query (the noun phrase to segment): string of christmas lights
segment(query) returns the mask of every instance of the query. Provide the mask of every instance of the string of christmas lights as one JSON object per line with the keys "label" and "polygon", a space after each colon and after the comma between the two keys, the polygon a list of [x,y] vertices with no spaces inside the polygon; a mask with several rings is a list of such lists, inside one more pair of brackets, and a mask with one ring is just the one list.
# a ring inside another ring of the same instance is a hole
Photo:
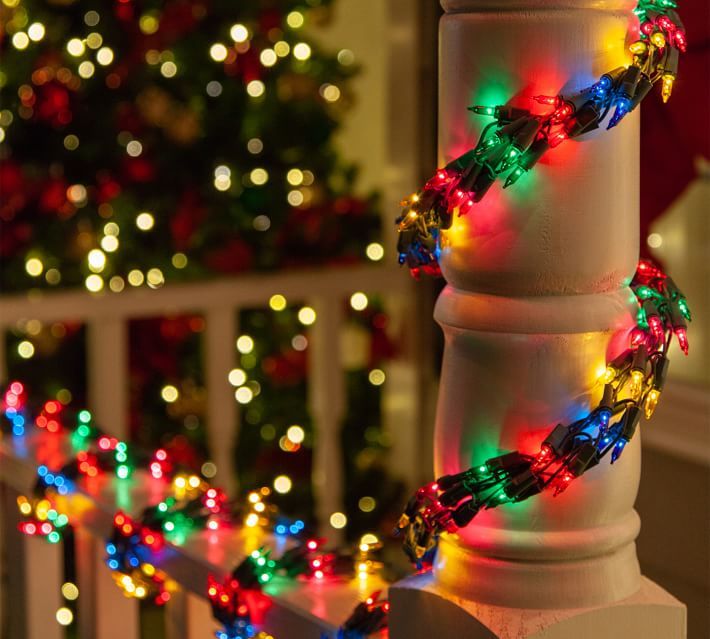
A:
{"label": "string of christmas lights", "polygon": [[[136,465],[145,465],[154,479],[169,482],[169,494],[135,518],[120,510],[114,515],[112,533],[105,545],[105,562],[116,584],[126,597],[147,600],[161,607],[169,601],[176,584],[158,567],[163,550],[171,543],[181,543],[192,533],[240,522],[247,528],[255,528],[287,541],[288,549],[275,558],[273,549],[263,546],[249,554],[222,583],[210,575],[208,579],[207,594],[215,618],[224,627],[215,633],[216,639],[274,639],[259,628],[272,601],[262,589],[276,576],[314,581],[349,579],[354,575],[361,579],[379,572],[384,566],[377,556],[382,548],[382,542],[372,533],[364,535],[355,549],[325,550],[326,539],[314,537],[303,520],[286,518],[266,499],[273,493],[267,486],[250,492],[241,508],[227,501],[225,493],[194,474],[181,472],[161,448],[149,456],[135,450],[131,458],[135,463],[128,474],[115,472],[117,467],[128,463],[128,456],[116,459],[116,452],[128,453],[122,442],[103,433],[93,424],[91,414],[84,409],[76,413],[76,426],[71,432],[67,426],[71,413],[62,403],[52,400],[42,404],[34,421],[37,428],[48,436],[68,433],[76,456],[54,471],[43,464],[38,467],[34,498],[18,497],[18,507],[25,520],[18,526],[22,533],[44,537],[51,543],[60,543],[63,531],[70,523],[68,516],[58,512],[52,501],[54,494],[67,495],[76,490],[76,483],[84,478],[94,478],[113,471],[117,479],[130,478]],[[361,639],[386,627],[389,605],[379,590],[356,606],[337,634],[338,639]],[[2,400],[3,412],[14,436],[24,436],[24,424],[32,421],[25,386],[17,380],[7,387]]]}
{"label": "string of christmas lights", "polygon": [[[275,559],[273,551],[266,547],[257,548],[241,562],[222,583],[210,575],[207,592],[214,618],[222,624],[222,629],[216,633],[217,639],[248,639],[254,636],[257,626],[263,622],[264,615],[272,603],[262,589],[276,576],[317,581],[352,577],[353,572],[361,578],[378,570],[383,565],[373,556],[381,547],[380,541],[373,535],[364,535],[356,552],[324,550],[325,540],[311,537],[300,529],[294,537],[295,544]],[[386,626],[389,604],[376,593],[358,605],[339,631],[338,637],[342,639],[358,639]]]}
{"label": "string of christmas lights", "polygon": [[640,21],[639,36],[629,47],[633,62],[603,74],[595,83],[579,92],[566,95],[539,95],[531,98],[539,105],[547,109],[545,113],[534,113],[529,109],[506,105],[468,107],[473,113],[494,119],[484,128],[477,145],[438,170],[418,192],[402,201],[404,211],[397,219],[399,264],[406,264],[415,278],[421,274],[441,275],[438,263],[442,233],[451,226],[453,215],[468,215],[485,196],[498,178],[504,179],[504,189],[512,186],[534,167],[547,152],[567,140],[577,138],[596,129],[607,120],[607,129],[613,128],[640,104],[656,83],[661,82],[661,95],[664,103],[670,98],[677,75],[680,55],[688,48],[685,31],[673,0],[641,0],[634,12]]}
{"label": "string of christmas lights", "polygon": [[514,451],[497,456],[460,473],[444,476],[418,490],[407,504],[394,532],[403,535],[404,551],[419,568],[430,566],[440,532],[452,533],[470,523],[479,511],[525,500],[546,490],[552,490],[555,496],[561,494],[576,479],[609,456],[612,464],[617,461],[636,432],[642,415],[650,420],[658,403],[669,368],[668,352],[674,335],[683,353],[688,354],[687,324],[691,315],[685,296],[670,277],[649,260],[641,260],[631,284],[639,306],[636,326],[631,330],[629,348],[608,364],[598,383],[603,387],[601,401],[586,416],[570,424],[557,424],[549,433],[535,454]]}

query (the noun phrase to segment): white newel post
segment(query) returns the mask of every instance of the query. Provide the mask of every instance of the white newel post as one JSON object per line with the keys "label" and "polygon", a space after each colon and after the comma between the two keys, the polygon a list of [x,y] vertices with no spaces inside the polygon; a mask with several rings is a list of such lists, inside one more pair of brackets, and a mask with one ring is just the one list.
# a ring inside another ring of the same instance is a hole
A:
{"label": "white newel post", "polygon": [[[457,218],[445,237],[442,266],[448,285],[438,300],[434,316],[444,331],[445,346],[435,432],[435,468],[437,475],[455,473],[505,451],[517,449],[534,455],[547,432],[558,422],[568,423],[599,399],[601,388],[595,383],[607,359],[625,348],[634,317],[631,292],[626,286],[638,260],[639,116],[635,113],[610,132],[600,130],[552,150],[534,170],[509,190],[496,185],[470,215]],[[678,639],[685,636],[685,606],[641,576],[634,546],[641,522],[633,508],[640,476],[640,442],[637,436],[613,468],[606,460],[555,499],[549,492],[518,504],[485,511],[457,535],[443,535],[432,575],[408,579],[391,589],[393,639],[429,638],[433,630],[446,637],[636,637]],[[474,145],[487,119],[466,112],[469,105],[511,103],[533,109],[532,95],[574,91],[589,85],[601,74],[626,62],[624,42],[633,3],[617,0],[600,4],[590,0],[442,0],[446,14],[440,23],[440,165]]]}

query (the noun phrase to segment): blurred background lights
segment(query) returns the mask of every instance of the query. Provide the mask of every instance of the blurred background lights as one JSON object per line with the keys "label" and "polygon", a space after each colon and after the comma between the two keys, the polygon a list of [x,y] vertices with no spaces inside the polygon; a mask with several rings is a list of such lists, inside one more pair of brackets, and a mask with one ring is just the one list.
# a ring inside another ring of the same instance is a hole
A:
{"label": "blurred background lights", "polygon": [[34,355],[35,351],[34,345],[30,341],[24,340],[18,343],[17,347],[17,351],[19,356],[24,359],[29,359]]}
{"label": "blurred background lights", "polygon": [[160,70],[161,74],[166,78],[170,78],[175,76],[177,72],[177,67],[175,63],[171,61],[166,61],[161,65]]}
{"label": "blurred background lights", "polygon": [[96,49],[100,48],[103,42],[103,38],[100,33],[93,32],[87,35],[86,42],[87,46],[92,49]]}
{"label": "blurred background lights", "polygon": [[316,313],[314,309],[308,306],[303,306],[298,312],[298,320],[304,325],[312,325],[316,320]]}
{"label": "blurred background lights", "polygon": [[338,62],[344,66],[348,66],[353,64],[355,60],[354,53],[349,49],[343,49],[338,52],[337,57]]}
{"label": "blurred background lights", "polygon": [[71,38],[67,43],[66,48],[69,54],[76,57],[81,56],[85,51],[85,46],[83,42],[78,38]]}
{"label": "blurred background lights", "polygon": [[30,40],[27,34],[23,32],[18,32],[13,35],[12,39],[12,43],[15,48],[19,50],[25,50],[29,44]]}
{"label": "blurred background lights", "polygon": [[268,230],[271,226],[271,221],[269,217],[263,214],[255,217],[253,221],[253,226],[257,231],[261,231],[263,232]]}
{"label": "blurred background lights", "polygon": [[287,175],[287,179],[288,183],[294,186],[297,186],[303,183],[303,178],[304,176],[302,171],[297,168],[293,168],[288,171]]}
{"label": "blurred background lights", "polygon": [[85,287],[91,292],[98,292],[102,290],[104,286],[104,282],[102,277],[97,274],[92,274],[87,277],[85,281]]}
{"label": "blurred background lights", "polygon": [[293,54],[296,59],[303,61],[307,60],[311,54],[311,49],[309,45],[302,42],[295,45],[293,49]]}
{"label": "blurred background lights", "polygon": [[179,252],[174,254],[171,259],[171,262],[174,267],[178,269],[182,269],[186,267],[188,263],[188,257],[183,253]]}
{"label": "blurred background lights", "polygon": [[69,134],[65,136],[63,143],[65,148],[71,151],[76,150],[79,146],[79,142],[80,144],[79,138],[73,134]]}
{"label": "blurred background lights", "polygon": [[133,157],[137,157],[141,155],[143,148],[141,143],[136,140],[131,140],[126,146],[126,151],[129,156]]}
{"label": "blurred background lights", "polygon": [[214,43],[210,48],[209,52],[210,56],[214,61],[219,62],[223,62],[227,57],[228,51],[225,45],[221,43]]}
{"label": "blurred background lights", "polygon": [[254,340],[248,335],[242,335],[237,338],[236,345],[237,349],[240,353],[245,354],[251,353],[254,347]]}
{"label": "blurred background lights", "polygon": [[290,45],[285,41],[282,40],[275,43],[274,48],[276,55],[280,57],[284,57],[288,55],[290,51]]}
{"label": "blurred background lights", "polygon": [[90,61],[84,61],[78,65],[78,73],[82,78],[87,79],[91,77],[95,73],[95,68],[94,64]]}
{"label": "blurred background lights", "polygon": [[369,496],[363,496],[358,502],[358,506],[361,511],[367,513],[371,512],[375,509],[376,505],[375,499]]}
{"label": "blurred background lights", "polygon": [[73,620],[73,613],[69,608],[65,607],[60,607],[57,611],[55,616],[58,623],[63,626],[67,626],[71,624]]}
{"label": "blurred background lights", "polygon": [[91,27],[95,26],[99,23],[100,19],[100,14],[93,10],[89,10],[84,16],[84,21],[86,25]]}
{"label": "blurred background lights", "polygon": [[359,311],[364,310],[368,305],[368,298],[364,293],[360,292],[356,292],[351,296],[350,300],[350,304],[353,309]]}
{"label": "blurred background lights", "polygon": [[235,391],[235,399],[241,404],[246,404],[250,402],[253,398],[253,392],[250,388],[246,386],[242,386]]}
{"label": "blurred background lights", "polygon": [[109,287],[111,291],[116,292],[121,292],[125,288],[125,284],[124,279],[120,276],[113,276],[109,281]]}
{"label": "blurred background lights", "polygon": [[345,514],[341,512],[334,512],[330,517],[330,525],[336,529],[340,529],[344,528],[347,524],[347,518]]}
{"label": "blurred background lights", "polygon": [[214,463],[210,461],[205,461],[201,467],[201,471],[202,475],[208,479],[215,477],[217,473],[217,467]]}
{"label": "blurred background lights", "polygon": [[662,246],[663,240],[662,236],[658,233],[650,233],[647,238],[647,243],[650,248],[659,248]]}
{"label": "blurred background lights", "polygon": [[321,85],[320,92],[324,99],[329,102],[333,102],[337,101],[340,97],[341,93],[338,87],[334,85],[325,83],[327,84]]}
{"label": "blurred background lights", "polygon": [[272,49],[267,48],[261,51],[260,57],[260,61],[263,66],[270,67],[274,65],[277,61],[277,57],[276,52]]}
{"label": "blurred background lights", "polygon": [[76,600],[79,595],[79,589],[73,582],[67,582],[62,585],[61,590],[62,596],[66,599],[70,601]]}
{"label": "blurred background lights", "polygon": [[292,338],[291,343],[293,349],[297,351],[302,351],[306,349],[308,344],[307,338],[303,335],[298,334]]}
{"label": "blurred background lights", "polygon": [[258,167],[250,171],[250,179],[253,184],[258,185],[262,185],[266,183],[268,179],[268,174],[266,170],[262,168]]}
{"label": "blurred background lights", "polygon": [[246,88],[248,95],[252,97],[259,97],[265,92],[265,87],[264,83],[259,80],[252,80],[247,84]]}
{"label": "blurred background lights", "polygon": [[114,222],[109,222],[104,225],[103,231],[105,235],[112,236],[118,236],[120,232],[120,227]]}
{"label": "blurred background lights", "polygon": [[287,198],[288,201],[291,206],[299,206],[303,203],[304,199],[303,193],[297,190],[293,190],[288,193]]}
{"label": "blurred background lights", "polygon": [[263,143],[261,139],[257,138],[250,138],[247,143],[247,150],[252,154],[259,154],[263,149]]}
{"label": "blurred background lights", "polygon": [[293,425],[288,428],[287,433],[287,437],[294,443],[300,444],[304,441],[305,437],[305,431],[301,426],[297,425]]}
{"label": "blurred background lights", "polygon": [[230,371],[228,375],[228,380],[231,385],[235,387],[243,386],[247,379],[247,375],[242,369],[236,368]]}
{"label": "blurred background lights", "polygon": [[384,248],[380,243],[374,242],[369,244],[366,248],[366,254],[368,258],[373,261],[378,261],[382,259],[384,255]]}
{"label": "blurred background lights", "polygon": [[119,242],[116,236],[108,235],[102,238],[100,242],[101,248],[105,251],[110,253],[115,252],[118,248]]}
{"label": "blurred background lights", "polygon": [[148,270],[146,276],[146,280],[149,286],[154,289],[161,287],[164,283],[164,276],[161,270],[157,268],[152,268]]}
{"label": "blurred background lights", "polygon": [[371,533],[367,533],[361,536],[360,543],[362,544],[366,544],[369,546],[371,546],[379,543],[379,538],[375,534]]}
{"label": "blurred background lights", "polygon": [[143,284],[144,280],[144,276],[142,272],[138,269],[134,269],[129,272],[127,277],[128,281],[131,286],[137,287]]}
{"label": "blurred background lights", "polygon": [[249,35],[248,29],[242,24],[237,23],[232,26],[230,30],[230,36],[235,42],[240,43],[244,42],[248,39]]}
{"label": "blurred background lights", "polygon": [[103,47],[97,51],[96,58],[98,63],[103,66],[107,66],[112,62],[114,58],[114,54],[112,50],[108,47]]}
{"label": "blurred background lights", "polygon": [[286,308],[287,304],[287,300],[282,294],[276,294],[271,296],[269,303],[270,308],[275,311],[282,311]]}
{"label": "blurred background lights", "polygon": [[28,274],[34,277],[37,277],[43,273],[44,267],[42,261],[38,258],[33,257],[26,260],[25,265],[25,269]]}
{"label": "blurred background lights", "polygon": [[45,277],[46,281],[51,285],[57,285],[61,280],[61,276],[60,271],[54,268],[51,268],[46,271]]}
{"label": "blurred background lights", "polygon": [[38,22],[35,22],[30,25],[27,32],[30,39],[35,42],[40,41],[44,37],[45,33],[45,28],[43,24]]}
{"label": "blurred background lights", "polygon": [[153,34],[158,30],[159,26],[159,22],[156,17],[150,14],[145,14],[140,17],[139,22],[139,27],[142,32],[147,35]]}
{"label": "blurred background lights", "polygon": [[273,485],[277,493],[284,494],[289,493],[292,488],[292,480],[288,476],[284,475],[278,475],[274,480]]}
{"label": "blurred background lights", "polygon": [[139,229],[143,231],[147,231],[153,228],[155,222],[154,218],[152,214],[148,212],[141,212],[136,218],[136,225]]}
{"label": "blurred background lights", "polygon": [[219,81],[213,80],[208,82],[205,89],[207,94],[211,97],[217,97],[222,94],[223,88],[222,84]]}
{"label": "blurred background lights", "polygon": [[304,23],[304,17],[302,13],[298,11],[293,11],[288,14],[286,19],[288,26],[294,29],[300,28]]}
{"label": "blurred background lights", "polygon": [[101,272],[104,268],[106,264],[106,256],[104,252],[99,249],[92,249],[87,256],[87,260],[89,268],[92,272],[97,273]]}
{"label": "blurred background lights", "polygon": [[178,389],[173,385],[165,385],[161,390],[161,396],[163,400],[167,403],[173,403],[178,399],[179,395]]}
{"label": "blurred background lights", "polygon": [[369,372],[368,377],[369,382],[374,385],[378,386],[382,385],[385,381],[386,377],[384,372],[380,369],[374,369]]}

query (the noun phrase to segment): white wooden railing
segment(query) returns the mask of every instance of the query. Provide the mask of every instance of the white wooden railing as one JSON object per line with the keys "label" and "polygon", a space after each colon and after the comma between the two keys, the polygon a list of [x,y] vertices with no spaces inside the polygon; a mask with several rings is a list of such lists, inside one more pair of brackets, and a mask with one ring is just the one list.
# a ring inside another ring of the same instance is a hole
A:
{"label": "white wooden railing", "polygon": [[[273,293],[314,307],[318,318],[309,331],[308,408],[314,421],[313,481],[318,519],[326,525],[331,513],[342,510],[343,489],[339,428],[347,406],[341,352],[342,303],[355,291],[382,295],[396,326],[405,322],[416,332],[415,302],[410,281],[405,271],[386,266],[351,266],[285,273],[244,275],[238,278],[186,284],[169,284],[158,290],[138,289],[115,294],[91,295],[82,291],[6,296],[0,300],[0,330],[9,330],[24,320],[83,322],[87,327],[88,404],[103,429],[119,437],[127,437],[128,395],[128,322],[135,318],[194,313],[205,316],[204,365],[207,394],[207,422],[209,455],[218,468],[214,483],[235,490],[233,452],[239,433],[239,414],[228,374],[235,365],[238,310],[265,307]],[[16,530],[14,496],[29,489],[39,460],[62,451],[49,451],[29,434],[23,443],[7,438],[0,443],[0,483],[2,490],[3,621],[3,639],[53,639],[63,632],[55,619],[63,570],[59,548],[34,538],[21,538]],[[110,515],[125,503],[125,485],[119,482],[96,494],[86,494],[80,509],[70,503],[70,511],[83,513],[77,520],[77,568],[80,593],[79,630],[81,639],[132,639],[138,636],[138,604],[121,596],[103,562],[103,540],[110,530]],[[180,588],[167,607],[166,630],[170,639],[209,637],[214,627],[204,598],[207,571],[223,576],[243,556],[249,542],[239,530],[226,533],[201,533],[176,550],[163,568]],[[383,391],[383,427],[394,432],[391,469],[412,486],[428,471],[421,458],[430,459],[416,444],[427,441],[419,397],[427,397],[418,354],[409,351],[391,364]],[[365,592],[378,584],[358,581],[325,588],[278,585],[267,627],[279,639],[317,639],[320,632],[333,632]],[[152,498],[149,479],[139,473],[132,483],[130,505],[138,511]],[[327,537],[337,543],[339,531],[328,527]],[[6,369],[0,352],[0,373]],[[416,344],[418,340],[409,338],[404,343]]]}

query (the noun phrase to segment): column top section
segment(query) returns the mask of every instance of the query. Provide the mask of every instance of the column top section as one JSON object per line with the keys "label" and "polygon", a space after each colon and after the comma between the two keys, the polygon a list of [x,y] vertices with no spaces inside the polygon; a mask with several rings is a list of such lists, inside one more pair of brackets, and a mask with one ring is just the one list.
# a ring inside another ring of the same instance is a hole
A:
{"label": "column top section", "polygon": [[446,13],[472,13],[490,11],[530,10],[562,10],[566,9],[577,10],[618,11],[631,11],[637,4],[635,0],[440,0],[440,4]]}

